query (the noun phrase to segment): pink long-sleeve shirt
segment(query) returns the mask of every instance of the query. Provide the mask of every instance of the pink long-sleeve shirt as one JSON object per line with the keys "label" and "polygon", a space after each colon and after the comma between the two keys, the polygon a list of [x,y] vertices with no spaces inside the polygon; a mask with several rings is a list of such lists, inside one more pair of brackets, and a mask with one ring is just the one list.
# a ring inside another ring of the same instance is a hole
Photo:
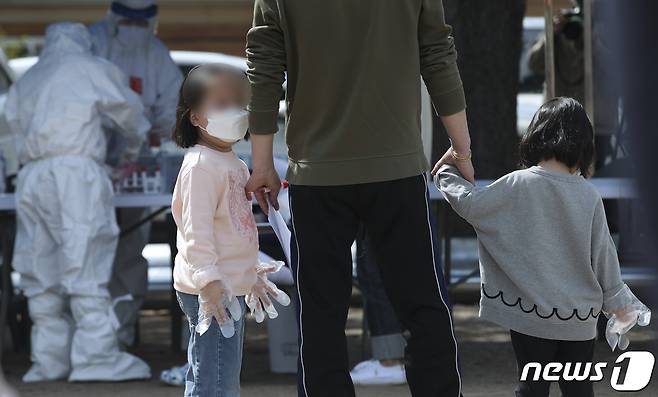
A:
{"label": "pink long-sleeve shirt", "polygon": [[174,190],[172,204],[172,212],[177,228],[177,243],[178,253],[175,259],[174,274],[174,288],[178,291],[191,294],[198,294],[201,289],[209,283],[216,280],[224,280],[232,289],[234,294],[240,296],[248,293],[256,280],[255,266],[258,260],[258,236],[250,202],[245,196],[244,187],[249,176],[247,165],[232,152],[225,153],[216,151],[201,145],[197,145],[187,150]]}

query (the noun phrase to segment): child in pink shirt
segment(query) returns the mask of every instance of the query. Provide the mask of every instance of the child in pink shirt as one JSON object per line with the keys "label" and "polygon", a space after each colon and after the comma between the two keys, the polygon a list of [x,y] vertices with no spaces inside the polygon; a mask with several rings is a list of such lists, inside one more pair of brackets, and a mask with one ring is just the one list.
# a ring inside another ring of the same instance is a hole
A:
{"label": "child in pink shirt", "polygon": [[244,187],[249,177],[248,167],[232,152],[232,145],[244,137],[247,131],[247,113],[244,109],[249,93],[246,77],[242,71],[222,65],[201,65],[190,71],[181,88],[174,139],[179,146],[188,148],[173,193],[172,212],[177,228],[177,253],[174,270],[174,285],[181,308],[188,318],[190,330],[185,396],[239,396],[239,384],[244,326],[242,317],[246,300],[257,321],[263,321],[265,311],[272,319],[277,315],[268,294],[286,306],[289,302],[289,297],[267,279],[267,273],[278,270],[279,264],[260,264],[258,260],[258,237],[250,200],[246,197]]}

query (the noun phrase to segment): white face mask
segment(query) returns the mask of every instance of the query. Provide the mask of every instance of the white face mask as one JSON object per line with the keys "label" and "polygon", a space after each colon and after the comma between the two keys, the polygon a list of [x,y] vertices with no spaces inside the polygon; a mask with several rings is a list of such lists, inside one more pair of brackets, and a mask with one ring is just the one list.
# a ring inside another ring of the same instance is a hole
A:
{"label": "white face mask", "polygon": [[238,108],[228,108],[220,111],[212,111],[207,114],[208,123],[206,128],[200,127],[210,135],[223,141],[230,143],[234,143],[244,138],[248,128],[248,111]]}
{"label": "white face mask", "polygon": [[127,26],[119,25],[117,30],[117,34],[116,38],[121,45],[128,48],[141,48],[145,47],[148,43],[149,38],[150,34],[149,29],[139,26]]}

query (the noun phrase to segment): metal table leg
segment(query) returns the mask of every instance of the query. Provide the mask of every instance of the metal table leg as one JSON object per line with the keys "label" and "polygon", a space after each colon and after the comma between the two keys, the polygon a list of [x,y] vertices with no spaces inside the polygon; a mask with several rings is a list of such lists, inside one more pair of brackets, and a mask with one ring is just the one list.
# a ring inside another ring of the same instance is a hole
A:
{"label": "metal table leg", "polygon": [[13,287],[11,279],[11,261],[13,253],[13,236],[15,231],[13,220],[15,216],[11,213],[4,212],[0,214],[0,225],[2,257],[1,293],[0,310],[0,363],[2,359],[3,345],[7,319],[8,307],[13,294]]}
{"label": "metal table leg", "polygon": [[[170,299],[171,329],[172,337],[172,349],[177,352],[180,348],[181,344],[182,321],[181,317],[182,313],[178,304],[174,289],[172,284]],[[172,278],[175,257],[177,252],[176,247],[176,227],[172,217],[170,214],[166,216],[167,222],[167,242],[170,248],[170,263]],[[137,230],[143,225],[166,211],[170,207],[162,207],[131,225],[120,232],[119,239]]]}

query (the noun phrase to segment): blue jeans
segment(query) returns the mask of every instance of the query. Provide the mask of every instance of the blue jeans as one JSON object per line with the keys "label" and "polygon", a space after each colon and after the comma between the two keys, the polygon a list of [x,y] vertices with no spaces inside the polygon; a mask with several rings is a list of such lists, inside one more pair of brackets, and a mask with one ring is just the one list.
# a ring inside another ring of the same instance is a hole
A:
{"label": "blue jeans", "polygon": [[[186,374],[185,397],[240,397],[240,376],[243,348],[244,326],[244,317],[239,321],[235,323],[235,335],[229,339],[222,336],[217,321],[213,320],[210,328],[204,335],[200,335],[194,331],[198,321],[198,296],[176,291],[177,297],[181,308],[188,320],[190,331],[190,336],[187,355],[189,367]],[[240,297],[239,300],[244,312],[244,298]]]}
{"label": "blue jeans", "polygon": [[357,277],[364,302],[364,315],[366,316],[368,329],[370,336],[370,343],[373,359],[380,360],[402,360],[405,355],[406,342],[395,312],[385,290],[378,266],[371,248],[371,243],[366,231],[362,229],[357,240]]}

